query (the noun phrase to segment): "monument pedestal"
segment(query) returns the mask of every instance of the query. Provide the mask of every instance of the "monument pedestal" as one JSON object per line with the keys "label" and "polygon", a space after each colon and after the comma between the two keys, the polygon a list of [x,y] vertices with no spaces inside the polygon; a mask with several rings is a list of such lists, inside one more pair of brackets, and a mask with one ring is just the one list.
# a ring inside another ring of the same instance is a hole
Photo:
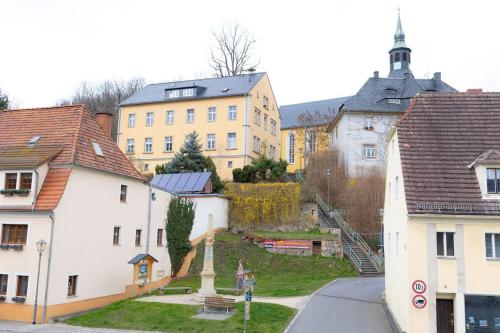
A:
{"label": "monument pedestal", "polygon": [[214,287],[214,282],[215,274],[213,266],[213,255],[214,233],[212,229],[212,216],[213,215],[209,214],[208,228],[207,237],[205,243],[204,265],[201,274],[200,272],[201,280],[201,287],[198,291],[196,297],[199,301],[203,301],[204,297],[216,295],[216,291]]}
{"label": "monument pedestal", "polygon": [[215,273],[213,272],[202,272],[200,273],[201,277],[201,287],[198,291],[198,295],[202,297],[211,296],[216,295],[216,291],[214,287],[214,283]]}

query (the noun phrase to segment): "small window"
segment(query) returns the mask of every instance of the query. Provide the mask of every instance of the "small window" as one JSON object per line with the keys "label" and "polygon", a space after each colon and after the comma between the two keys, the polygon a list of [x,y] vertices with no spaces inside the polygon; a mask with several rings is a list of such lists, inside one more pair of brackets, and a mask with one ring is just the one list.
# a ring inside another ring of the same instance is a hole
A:
{"label": "small window", "polygon": [[236,133],[228,133],[227,136],[227,149],[236,149]]}
{"label": "small window", "polygon": [[395,55],[395,62],[399,62],[400,61],[400,57],[401,57],[399,52],[398,51]]}
{"label": "small window", "polygon": [[99,156],[104,157],[104,154],[99,143],[93,142],[92,143],[92,144],[95,155]]}
{"label": "small window", "polygon": [[228,119],[231,120],[236,120],[237,116],[237,107],[233,105],[228,107]]}
{"label": "small window", "polygon": [[287,159],[288,163],[293,164],[295,163],[295,136],[293,133],[289,133],[288,138],[288,146]]}
{"label": "small window", "polygon": [[367,145],[363,145],[363,157],[366,158],[374,158],[375,156],[375,145],[369,144],[365,144]]}
{"label": "small window", "polygon": [[184,89],[182,90],[183,94],[183,97],[193,97],[194,95],[194,88],[190,88],[188,89]]}
{"label": "small window", "polygon": [[500,168],[488,168],[487,171],[487,192],[491,194],[500,193]]}
{"label": "small window", "polygon": [[271,119],[270,124],[271,122],[271,133],[272,135],[276,135],[276,125],[277,125],[276,121],[275,121]]}
{"label": "small window", "polygon": [[437,255],[439,256],[450,257],[454,257],[454,232],[437,232]]}
{"label": "small window", "polygon": [[2,231],[2,244],[26,244],[27,236],[28,225],[24,224],[3,224]]}
{"label": "small window", "polygon": [[485,234],[485,238],[486,258],[494,259],[493,258],[499,259],[500,257],[500,233],[487,233]]}
{"label": "small window", "polygon": [[401,104],[401,100],[399,99],[388,99],[388,103],[391,104]]}
{"label": "small window", "polygon": [[120,239],[120,229],[122,229],[118,226],[115,226],[113,230],[113,245],[119,245]]}
{"label": "small window", "polygon": [[120,200],[120,202],[126,202],[127,198],[127,185],[121,185]]}
{"label": "small window", "polygon": [[126,150],[128,154],[133,154],[135,149],[135,140],[133,139],[127,139],[127,146]]}
{"label": "small window", "polygon": [[77,284],[78,277],[77,275],[73,275],[68,277],[68,283],[67,296],[76,296]]}
{"label": "small window", "polygon": [[158,229],[157,232],[157,246],[163,246],[163,229]]}
{"label": "small window", "polygon": [[253,138],[253,152],[258,153],[260,153],[261,149],[261,139],[255,136]]}
{"label": "small window", "polygon": [[166,137],[165,138],[165,152],[171,152],[173,149],[173,138],[172,136],[168,136]]}
{"label": "small window", "polygon": [[402,58],[403,61],[407,61],[407,54],[408,53],[404,52],[403,51]]}
{"label": "small window", "polygon": [[32,173],[21,173],[21,177],[20,188],[22,190],[31,190],[32,184]]}
{"label": "small window", "polygon": [[254,113],[254,124],[260,127],[261,123],[261,111],[259,109],[255,108]]}
{"label": "small window", "polygon": [[129,114],[128,117],[128,127],[131,128],[135,127],[136,121],[136,115],[134,114]]}
{"label": "small window", "polygon": [[263,107],[267,109],[269,108],[269,99],[268,97],[264,95],[263,98]]}
{"label": "small window", "polygon": [[141,240],[142,230],[140,229],[136,229],[135,238],[135,246],[141,246]]}
{"label": "small window", "polygon": [[8,282],[8,275],[6,274],[0,274],[0,295],[4,295],[5,296],[7,292]]}
{"label": "small window", "polygon": [[146,115],[146,126],[153,126],[154,120],[154,113],[152,112],[148,112]]}
{"label": "small window", "polygon": [[5,180],[5,184],[4,186],[6,190],[15,190],[17,187],[17,173],[6,173]]}
{"label": "small window", "polygon": [[268,115],[266,114],[264,114],[264,130],[267,130],[268,128]]}
{"label": "small window", "polygon": [[194,109],[188,109],[186,113],[186,119],[187,123],[193,123],[194,121]]}
{"label": "small window", "polygon": [[152,138],[145,138],[145,142],[144,151],[146,153],[151,153],[152,151]]}
{"label": "small window", "polygon": [[149,169],[149,165],[150,164],[146,163],[144,165],[144,171],[148,171]]}
{"label": "small window", "polygon": [[167,94],[167,98],[178,98],[180,97],[180,93],[179,90],[169,90],[171,91],[167,91],[166,96]]}
{"label": "small window", "polygon": [[25,297],[27,296],[28,282],[29,278],[28,276],[24,276],[20,275],[18,276],[17,277],[17,281],[16,296],[21,297]]}
{"label": "small window", "polygon": [[365,117],[364,122],[364,129],[369,130],[373,130],[373,117]]}
{"label": "small window", "polygon": [[276,151],[276,147],[272,145],[268,146],[270,147],[269,152],[269,158],[273,160],[275,159]]}
{"label": "small window", "polygon": [[35,145],[39,140],[42,137],[40,136],[35,136],[33,137],[29,140],[28,145],[31,146]]}
{"label": "small window", "polygon": [[233,161],[228,161],[227,166],[229,168],[233,168]]}
{"label": "small window", "polygon": [[174,122],[174,111],[167,111],[166,118],[166,122],[168,125],[172,125]]}
{"label": "small window", "polygon": [[211,122],[217,121],[216,120],[216,108],[214,107],[209,107],[208,110],[208,121]]}
{"label": "small window", "polygon": [[308,146],[309,152],[313,152],[312,153],[316,152],[317,148],[317,135],[315,131],[310,131],[308,137]]}
{"label": "small window", "polygon": [[215,148],[216,141],[215,140],[215,134],[208,134],[207,137],[207,149],[210,150],[214,150]]}

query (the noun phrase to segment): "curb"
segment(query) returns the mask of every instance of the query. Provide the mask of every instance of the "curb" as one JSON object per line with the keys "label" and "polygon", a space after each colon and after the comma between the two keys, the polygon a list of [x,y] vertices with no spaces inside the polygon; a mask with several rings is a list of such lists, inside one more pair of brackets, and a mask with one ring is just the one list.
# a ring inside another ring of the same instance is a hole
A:
{"label": "curb", "polygon": [[385,292],[386,291],[384,291],[381,296],[382,306],[384,310],[386,316],[390,324],[393,333],[407,333],[401,329],[399,325],[395,319],[393,314],[386,301]]}

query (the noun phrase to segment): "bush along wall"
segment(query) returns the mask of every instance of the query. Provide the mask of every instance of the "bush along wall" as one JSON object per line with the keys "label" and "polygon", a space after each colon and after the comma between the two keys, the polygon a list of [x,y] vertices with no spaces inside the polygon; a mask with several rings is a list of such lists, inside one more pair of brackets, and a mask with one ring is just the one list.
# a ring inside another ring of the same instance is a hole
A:
{"label": "bush along wall", "polygon": [[261,183],[253,184],[229,183],[225,193],[230,198],[229,209],[229,228],[234,232],[243,231],[266,230],[298,230],[301,226],[301,192],[300,185],[296,183]]}

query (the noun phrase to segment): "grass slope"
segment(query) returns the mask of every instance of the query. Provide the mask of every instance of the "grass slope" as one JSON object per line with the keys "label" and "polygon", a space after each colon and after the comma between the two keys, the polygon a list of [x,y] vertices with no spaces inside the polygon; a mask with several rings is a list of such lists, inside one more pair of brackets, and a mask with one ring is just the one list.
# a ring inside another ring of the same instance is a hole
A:
{"label": "grass slope", "polygon": [[[243,332],[243,303],[236,303],[236,314],[224,321],[216,321],[190,318],[197,313],[201,307],[197,306],[142,302],[129,300],[118,302],[104,308],[76,317],[68,319],[66,322],[71,325],[90,327],[130,329],[156,331],[165,331],[171,333],[199,332],[210,333]],[[251,303],[251,320],[247,323],[249,332],[269,333],[282,332],[295,313],[293,309],[279,305],[260,303]]]}
{"label": "grass slope", "polygon": [[[241,236],[232,235],[227,233],[217,234],[214,249],[215,287],[235,288],[236,282],[236,271],[239,259],[243,259],[245,269],[251,269],[255,272],[257,284],[254,291],[255,295],[264,296],[300,296],[310,294],[323,285],[336,278],[357,275],[351,264],[347,259],[341,260],[331,257],[309,256],[311,257],[283,255],[270,253],[246,240],[242,240]],[[171,286],[191,286],[194,293],[200,286],[200,278],[199,274],[202,270],[204,253],[204,242],[198,244],[197,254],[192,263],[187,277],[175,280],[171,284]]]}

